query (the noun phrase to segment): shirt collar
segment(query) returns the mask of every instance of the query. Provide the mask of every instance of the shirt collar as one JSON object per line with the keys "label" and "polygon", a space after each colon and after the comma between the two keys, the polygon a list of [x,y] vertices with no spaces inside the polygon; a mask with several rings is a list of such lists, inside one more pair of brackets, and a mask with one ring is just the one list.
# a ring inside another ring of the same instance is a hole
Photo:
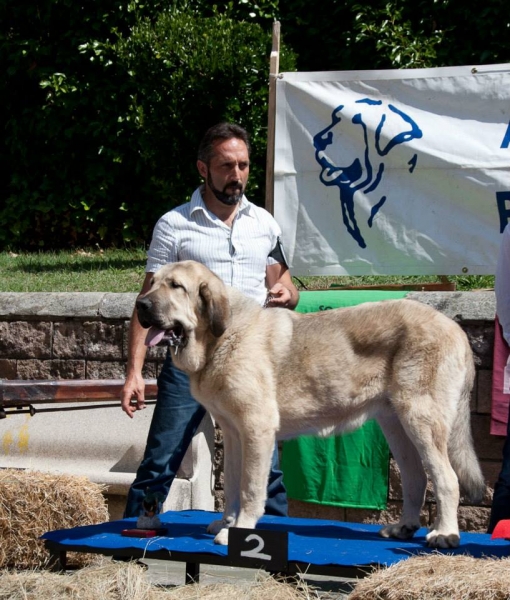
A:
{"label": "shirt collar", "polygon": [[[203,185],[202,185],[196,189],[192,195],[190,203],[190,214],[193,214],[195,211],[200,210],[205,213],[209,215],[209,211],[206,206],[204,202],[202,197],[202,193]],[[244,193],[237,213],[243,213],[250,217],[251,211],[251,204],[248,200]]]}

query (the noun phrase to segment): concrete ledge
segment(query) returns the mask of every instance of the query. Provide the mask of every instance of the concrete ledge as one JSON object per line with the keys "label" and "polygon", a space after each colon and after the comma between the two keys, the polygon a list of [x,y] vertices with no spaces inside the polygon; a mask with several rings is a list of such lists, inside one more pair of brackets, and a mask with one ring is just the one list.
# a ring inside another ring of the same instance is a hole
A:
{"label": "concrete ledge", "polygon": [[32,293],[5,293],[0,293],[0,316],[12,320],[18,317],[28,318],[33,317],[48,319],[56,318],[121,319],[130,319],[137,294],[133,293],[69,293],[65,292],[59,293],[44,292]]}
{"label": "concrete ledge", "polygon": [[[16,317],[38,317],[55,318],[64,317],[78,318],[130,319],[137,294],[133,293],[5,293],[0,293],[0,318],[12,320]],[[457,320],[493,320],[495,313],[495,296],[493,291],[482,291],[478,292],[409,292],[407,297],[433,306],[448,316]]]}
{"label": "concrete ledge", "polygon": [[481,291],[479,292],[410,292],[407,297],[432,306],[449,317],[457,321],[493,321],[495,317],[496,307],[495,295],[493,291]]}

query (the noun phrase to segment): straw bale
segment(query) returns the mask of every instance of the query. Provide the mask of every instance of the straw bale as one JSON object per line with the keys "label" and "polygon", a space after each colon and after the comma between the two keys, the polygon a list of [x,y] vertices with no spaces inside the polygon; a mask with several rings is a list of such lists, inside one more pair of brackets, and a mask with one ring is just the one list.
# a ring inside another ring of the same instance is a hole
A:
{"label": "straw bale", "polygon": [[475,558],[468,556],[456,556],[434,553],[427,555],[422,555],[403,560],[385,569],[379,570],[368,577],[359,581],[348,600],[508,600],[510,596],[510,558]]}
{"label": "straw bale", "polygon": [[[32,569],[46,565],[49,557],[39,537],[48,531],[104,522],[108,520],[108,512],[103,493],[104,487],[91,482],[86,477],[78,477],[62,474],[52,474],[26,470],[4,469],[0,471],[0,568]],[[80,565],[91,564],[91,555],[70,553],[69,558],[72,563]]]}
{"label": "straw bale", "polygon": [[164,588],[151,585],[144,570],[134,563],[119,563],[103,559],[103,564],[85,568],[68,574],[57,574],[46,571],[33,571],[20,573],[9,571],[0,572],[0,600],[54,600],[76,598],[82,600],[276,600],[310,600],[320,597],[314,592],[309,592],[306,586],[298,587],[276,580],[266,575],[261,576],[259,581],[236,582],[236,584],[224,583],[205,585],[194,584],[169,588]]}
{"label": "straw bale", "polygon": [[109,561],[101,565],[86,567],[68,574],[59,574],[48,571],[36,571],[16,572],[4,570],[0,576],[0,600],[50,600],[76,598],[82,600],[152,600],[151,591],[151,585],[145,579],[143,570],[133,563],[121,564]]}

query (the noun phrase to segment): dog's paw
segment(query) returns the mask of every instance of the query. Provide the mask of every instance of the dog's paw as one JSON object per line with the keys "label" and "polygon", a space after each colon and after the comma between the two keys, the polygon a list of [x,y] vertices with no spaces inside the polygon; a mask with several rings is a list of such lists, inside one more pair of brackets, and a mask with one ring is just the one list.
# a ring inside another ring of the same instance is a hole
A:
{"label": "dog's paw", "polygon": [[215,535],[217,534],[223,529],[227,527],[227,523],[224,519],[220,519],[218,520],[213,521],[208,525],[207,529],[207,533]]}
{"label": "dog's paw", "polygon": [[220,545],[228,545],[228,535],[229,531],[228,528],[223,528],[225,529],[221,529],[214,539],[214,543]]}
{"label": "dog's paw", "polygon": [[455,548],[459,546],[460,541],[460,537],[458,533],[444,534],[439,533],[437,530],[431,530],[426,536],[427,546],[434,548]]}
{"label": "dog's paw", "polygon": [[379,535],[385,538],[410,539],[414,536],[415,532],[420,528],[416,525],[410,525],[402,524],[396,523],[398,524],[391,524],[384,527],[379,531]]}

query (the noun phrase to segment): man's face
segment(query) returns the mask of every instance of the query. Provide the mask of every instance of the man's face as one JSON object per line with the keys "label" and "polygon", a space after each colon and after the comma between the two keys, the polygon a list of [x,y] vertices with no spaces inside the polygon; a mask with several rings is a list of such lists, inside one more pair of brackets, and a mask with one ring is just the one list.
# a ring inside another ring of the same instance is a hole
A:
{"label": "man's face", "polygon": [[249,154],[245,143],[241,139],[234,138],[227,140],[220,140],[214,144],[214,152],[208,164],[198,160],[199,173],[204,177],[207,186],[218,200],[228,205],[233,205],[239,203],[245,191],[249,174]]}

